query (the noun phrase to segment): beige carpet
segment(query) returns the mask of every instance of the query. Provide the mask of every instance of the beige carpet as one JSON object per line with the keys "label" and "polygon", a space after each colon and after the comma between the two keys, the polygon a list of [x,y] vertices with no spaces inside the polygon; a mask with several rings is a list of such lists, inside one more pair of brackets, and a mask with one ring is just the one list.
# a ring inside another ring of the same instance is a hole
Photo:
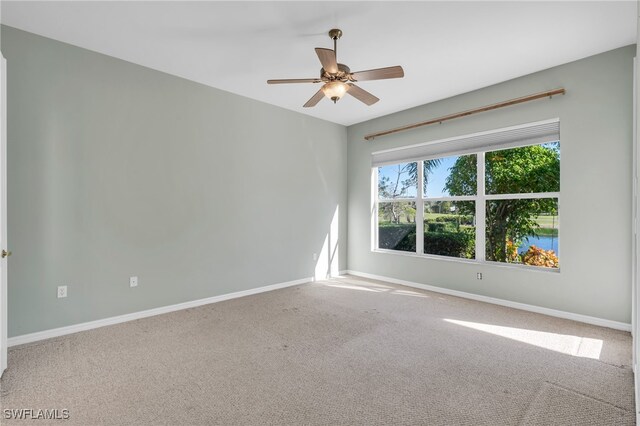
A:
{"label": "beige carpet", "polygon": [[[536,425],[571,425],[575,424],[596,426],[603,425],[623,425],[634,424],[634,413],[630,411],[607,402],[601,401],[568,389],[549,383],[545,383],[529,408],[522,423],[523,426]],[[579,418],[580,422],[576,423]]]}
{"label": "beige carpet", "polygon": [[70,420],[24,422],[1,420],[2,424],[129,425],[305,425],[396,425],[558,425],[634,424],[633,374],[630,368],[631,336],[626,333],[384,283],[347,277],[242,298],[12,348],[9,355],[9,368],[1,381],[1,408],[69,409]]}

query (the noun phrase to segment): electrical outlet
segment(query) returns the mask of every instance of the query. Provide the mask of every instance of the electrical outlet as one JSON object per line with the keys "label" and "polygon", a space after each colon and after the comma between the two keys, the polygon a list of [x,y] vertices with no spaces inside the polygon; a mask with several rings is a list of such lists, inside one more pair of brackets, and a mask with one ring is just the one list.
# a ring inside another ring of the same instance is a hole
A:
{"label": "electrical outlet", "polygon": [[482,280],[483,278],[483,274],[479,272],[477,274],[477,280]]}
{"label": "electrical outlet", "polygon": [[317,253],[313,253],[313,260],[316,261],[318,260],[318,255]]}
{"label": "electrical outlet", "polygon": [[137,287],[138,285],[138,278],[137,276],[133,276],[131,277],[130,278],[130,287]]}
{"label": "electrical outlet", "polygon": [[58,286],[57,291],[57,298],[66,298],[67,296],[67,287],[66,285],[64,286]]}

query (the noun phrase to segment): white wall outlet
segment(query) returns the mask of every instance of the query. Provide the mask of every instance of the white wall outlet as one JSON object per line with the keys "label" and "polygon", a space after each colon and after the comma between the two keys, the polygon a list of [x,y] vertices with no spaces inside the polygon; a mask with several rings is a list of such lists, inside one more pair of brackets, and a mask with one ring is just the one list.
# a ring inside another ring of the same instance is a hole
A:
{"label": "white wall outlet", "polygon": [[130,287],[137,287],[138,285],[138,277],[136,276],[131,276],[130,279],[129,284],[130,282]]}
{"label": "white wall outlet", "polygon": [[57,298],[66,298],[67,296],[67,287],[66,285],[64,286],[58,286],[57,289]]}
{"label": "white wall outlet", "polygon": [[316,261],[318,260],[318,255],[317,253],[313,253],[313,260]]}
{"label": "white wall outlet", "polygon": [[482,280],[483,278],[483,274],[479,272],[477,274],[477,280]]}

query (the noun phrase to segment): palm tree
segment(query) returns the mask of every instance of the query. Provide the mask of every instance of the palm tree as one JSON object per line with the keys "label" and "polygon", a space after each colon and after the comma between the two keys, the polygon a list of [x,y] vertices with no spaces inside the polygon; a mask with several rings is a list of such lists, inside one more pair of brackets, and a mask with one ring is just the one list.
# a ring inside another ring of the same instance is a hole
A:
{"label": "palm tree", "polygon": [[[426,192],[429,176],[441,163],[443,159],[432,159],[428,160],[423,160],[423,192]],[[417,184],[417,162],[413,162],[408,164],[408,172],[413,184]]]}

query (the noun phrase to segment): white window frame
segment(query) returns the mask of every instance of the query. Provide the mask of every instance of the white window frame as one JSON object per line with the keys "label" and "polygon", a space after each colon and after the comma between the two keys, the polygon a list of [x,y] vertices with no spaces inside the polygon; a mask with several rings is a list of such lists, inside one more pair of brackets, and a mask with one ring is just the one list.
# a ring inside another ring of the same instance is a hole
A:
{"label": "white window frame", "polygon": [[[486,202],[493,200],[528,199],[537,199],[550,198],[557,199],[558,211],[558,228],[560,220],[560,192],[501,194],[486,194],[485,179],[485,153],[512,148],[507,146],[503,148],[489,147],[485,150],[461,155],[476,155],[477,169],[476,195],[466,196],[424,197],[424,161],[460,155],[455,152],[445,153],[415,161],[407,161],[407,163],[416,162],[418,175],[416,193],[416,198],[399,198],[379,200],[378,193],[378,166],[372,167],[372,192],[373,198],[372,221],[372,251],[377,252],[468,263],[476,263],[528,269],[537,271],[560,272],[560,268],[551,268],[513,263],[509,263],[486,260],[485,246],[486,242]],[[424,237],[420,238],[424,233],[424,203],[436,201],[475,201],[475,222],[476,228],[475,259],[462,258],[424,253]],[[416,253],[405,251],[379,248],[378,225],[379,202],[416,202]],[[556,255],[560,260],[560,240],[558,236],[558,249]],[[516,146],[519,147],[534,146],[539,144],[534,144]]]}
{"label": "white window frame", "polygon": [[[372,211],[372,236],[372,250],[377,251],[394,253],[399,252],[405,253],[411,255],[411,252],[403,252],[399,250],[379,249],[378,224],[378,211],[380,203],[401,202],[415,202],[416,206],[416,216],[415,220],[416,224],[416,229],[424,228],[424,224],[419,225],[418,206],[418,200],[421,196],[421,191],[417,187],[416,197],[400,197],[389,199],[379,199],[378,174],[378,167],[372,167],[372,192],[374,195],[374,207]],[[424,242],[418,242],[420,233],[416,232],[416,245],[420,244],[423,247]],[[417,172],[418,174],[418,181],[421,181],[423,172],[420,168]],[[397,163],[400,164],[408,164],[416,161],[410,161],[406,163]],[[422,213],[420,217],[424,217]],[[415,254],[419,253],[417,250]]]}

